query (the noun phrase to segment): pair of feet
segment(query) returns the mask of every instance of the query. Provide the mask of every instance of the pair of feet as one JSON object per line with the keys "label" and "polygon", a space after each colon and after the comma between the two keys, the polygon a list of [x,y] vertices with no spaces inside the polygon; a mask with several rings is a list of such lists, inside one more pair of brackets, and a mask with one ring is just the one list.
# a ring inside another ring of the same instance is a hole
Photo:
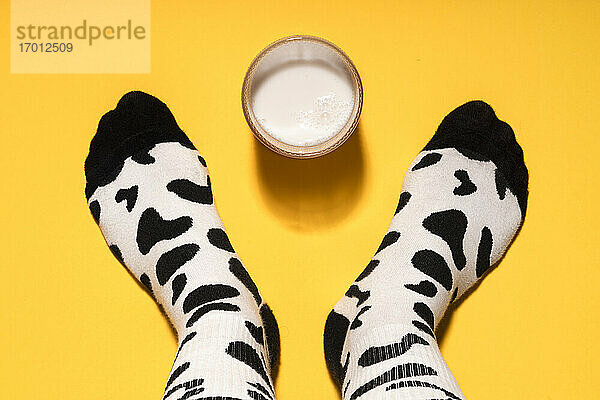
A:
{"label": "pair of feet", "polygon": [[[403,183],[399,203],[389,229],[375,255],[327,318],[324,337],[326,363],[345,399],[464,399],[463,395],[439,351],[434,332],[448,305],[460,297],[502,257],[523,221],[527,200],[528,174],[520,148],[509,125],[497,119],[491,107],[480,101],[464,104],[445,117],[434,136],[410,166]],[[143,92],[131,92],[122,97],[116,108],[102,117],[85,163],[86,195],[90,209],[115,257],[135,275],[164,310],[178,333],[179,347],[162,399],[249,399],[274,400],[273,376],[279,359],[279,337],[276,319],[233,249],[215,207],[205,161],[178,126],[165,103]]]}

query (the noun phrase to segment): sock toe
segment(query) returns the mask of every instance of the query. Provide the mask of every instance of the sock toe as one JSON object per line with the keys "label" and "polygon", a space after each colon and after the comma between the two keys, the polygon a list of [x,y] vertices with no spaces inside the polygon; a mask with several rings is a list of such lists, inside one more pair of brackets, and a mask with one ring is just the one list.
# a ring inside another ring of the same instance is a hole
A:
{"label": "sock toe", "polygon": [[150,148],[156,144],[164,142],[178,142],[187,147],[194,148],[192,144],[177,124],[174,117],[166,105],[158,99],[141,91],[133,91],[124,95],[119,101],[115,109],[108,112],[101,118],[96,133],[91,142],[89,152],[85,162],[86,187],[85,192],[88,199],[97,188],[110,182],[117,176],[123,165],[124,160],[141,150]]}
{"label": "sock toe", "polygon": [[517,197],[523,219],[525,215],[528,193],[528,171],[524,163],[523,152],[515,137],[513,130],[507,123],[498,119],[492,107],[486,103],[480,100],[467,102],[454,110],[444,118],[433,137],[423,150],[431,150],[445,148],[455,148],[469,158],[484,161],[492,160],[506,181],[507,185]]}
{"label": "sock toe", "polygon": [[479,100],[468,102],[458,107],[445,117],[440,126],[453,126],[468,130],[475,130],[491,126],[497,119],[494,111],[488,104]]}

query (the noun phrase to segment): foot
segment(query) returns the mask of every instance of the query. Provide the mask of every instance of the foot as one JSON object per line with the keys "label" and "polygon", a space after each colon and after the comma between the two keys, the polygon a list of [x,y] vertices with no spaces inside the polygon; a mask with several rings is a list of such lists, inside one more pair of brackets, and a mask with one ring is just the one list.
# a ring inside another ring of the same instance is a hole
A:
{"label": "foot", "polygon": [[179,347],[163,399],[191,398],[199,393],[204,398],[237,398],[274,399],[274,390],[270,373],[274,370],[279,357],[279,335],[274,317],[233,249],[214,205],[206,163],[177,124],[167,106],[156,98],[141,92],[131,92],[122,97],[116,108],[102,117],[85,163],[86,195],[91,212],[115,257],[144,285],[167,315],[178,335]]}
{"label": "foot", "polygon": [[388,231],[374,257],[328,316],[324,338],[327,365],[340,388],[344,399],[464,399],[462,393],[439,351],[434,332],[449,304],[459,298],[489,271],[490,267],[499,262],[521,225],[525,214],[528,192],[528,173],[523,160],[523,154],[509,125],[498,119],[490,106],[480,101],[472,101],[454,110],[442,122],[432,139],[412,163],[405,177],[398,206]]}

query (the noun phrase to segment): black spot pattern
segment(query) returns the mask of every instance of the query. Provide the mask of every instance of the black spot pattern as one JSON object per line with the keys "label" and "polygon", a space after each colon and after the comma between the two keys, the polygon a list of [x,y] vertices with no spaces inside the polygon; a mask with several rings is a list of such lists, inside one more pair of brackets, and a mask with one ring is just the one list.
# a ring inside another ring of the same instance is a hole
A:
{"label": "black spot pattern", "polygon": [[207,166],[206,162],[202,156],[198,155],[198,159],[201,164],[205,167],[207,167]]}
{"label": "black spot pattern", "polygon": [[125,266],[124,260],[123,259],[122,254],[120,250],[117,245],[111,244],[113,245],[109,245],[109,249],[110,249],[112,253],[115,257],[121,264]]}
{"label": "black spot pattern", "polygon": [[193,243],[189,243],[174,248],[161,255],[156,264],[156,273],[158,282],[161,286],[165,285],[178,269],[193,258],[197,253],[199,249],[198,245]]}
{"label": "black spot pattern", "polygon": [[183,310],[186,314],[195,308],[199,307],[207,303],[228,298],[236,297],[240,294],[238,290],[232,286],[220,284],[209,284],[200,286],[189,293],[186,297],[183,304]]}
{"label": "black spot pattern", "polygon": [[267,400],[269,399],[262,394],[254,390],[248,390],[247,392],[251,400]]}
{"label": "black spot pattern", "polygon": [[[200,387],[200,388],[191,389],[191,390],[185,392],[183,396],[178,399],[179,400],[185,400],[189,399],[198,394],[199,394],[204,391],[204,388]],[[198,398],[194,399],[197,400],[201,400]]]}
{"label": "black spot pattern", "polygon": [[362,322],[359,318],[360,316],[371,308],[371,306],[364,306],[366,307],[361,308],[355,317],[350,327],[351,330],[357,329],[358,327],[362,326]]}
{"label": "black spot pattern", "polygon": [[138,225],[136,237],[136,241],[140,252],[144,255],[148,254],[151,248],[157,243],[163,240],[172,239],[179,236],[188,230],[192,225],[192,218],[188,216],[184,216],[171,220],[164,220],[154,208],[148,208],[141,215]]}
{"label": "black spot pattern", "polygon": [[271,384],[264,366],[264,362],[253,347],[242,341],[230,342],[225,352],[232,357],[242,362],[247,365],[259,374],[264,381],[268,385],[270,390],[273,391]]}
{"label": "black spot pattern", "polygon": [[241,309],[236,305],[229,303],[219,303],[213,303],[207,304],[196,309],[192,315],[186,323],[186,327],[189,328],[202,317],[208,313],[212,311],[218,311],[237,312]]}
{"label": "black spot pattern", "polygon": [[368,299],[370,295],[370,291],[361,291],[358,285],[352,285],[347,291],[344,295],[350,298],[357,298],[358,300],[357,306],[359,306],[363,303]]}
{"label": "black spot pattern", "polygon": [[227,235],[223,229],[217,228],[211,228],[207,233],[207,237],[210,243],[214,246],[220,249],[233,253],[234,250],[229,240]]}
{"label": "black spot pattern", "polygon": [[101,211],[101,209],[100,205],[98,201],[94,200],[89,204],[89,208],[92,215],[96,223],[98,224]]}
{"label": "black spot pattern", "polygon": [[149,277],[147,274],[143,273],[140,277],[140,281],[148,290],[152,295],[153,293],[151,282]]}
{"label": "black spot pattern", "polygon": [[434,328],[434,315],[430,308],[425,304],[421,302],[418,302],[414,304],[413,309],[417,315],[423,319],[431,329],[432,331]]}
{"label": "black spot pattern", "polygon": [[401,341],[383,346],[375,347],[371,347],[362,353],[358,361],[358,365],[365,367],[373,365],[401,355],[407,352],[414,344],[429,345],[429,343],[424,339],[417,335],[409,332],[408,334],[404,335]]}
{"label": "black spot pattern", "polygon": [[467,226],[467,218],[462,211],[452,209],[433,213],[424,220],[422,224],[427,230],[433,234],[442,238],[447,243],[450,248],[455,266],[459,271],[465,268],[466,262],[466,258],[463,249],[463,241]]}
{"label": "black spot pattern", "polygon": [[400,235],[400,233],[396,231],[389,231],[384,237],[381,244],[380,245],[375,254],[379,253],[381,251],[389,246],[393,244],[399,239]]}
{"label": "black spot pattern", "polygon": [[432,282],[425,280],[416,285],[414,284],[405,284],[406,288],[420,294],[430,298],[434,297],[437,293],[437,287]]}
{"label": "black spot pattern", "polygon": [[167,190],[175,194],[182,199],[201,204],[213,204],[213,197],[210,185],[210,181],[207,176],[207,186],[202,186],[186,179],[177,179],[172,181],[167,184]]}
{"label": "black spot pattern", "polygon": [[264,345],[263,330],[263,328],[255,325],[250,321],[245,321],[245,325],[248,330],[257,343],[261,344],[259,345]]}
{"label": "black spot pattern", "polygon": [[447,290],[451,290],[453,282],[451,271],[443,257],[437,253],[431,250],[426,249],[417,251],[411,260],[414,267],[439,283]]}
{"label": "black spot pattern", "polygon": [[176,385],[169,389],[165,394],[162,400],[164,400],[171,396],[174,393],[180,389],[185,389],[183,390],[187,391],[202,385],[204,381],[204,379],[192,379],[194,380],[187,381],[183,383]]}
{"label": "black spot pattern", "polygon": [[427,154],[421,158],[419,162],[413,166],[412,171],[415,171],[423,168],[428,167],[437,163],[441,160],[442,156],[441,154],[437,153],[429,153]]}
{"label": "black spot pattern", "polygon": [[179,353],[186,343],[187,343],[194,338],[197,334],[197,332],[192,332],[189,334],[182,340],[180,345],[179,346],[178,351],[175,358],[177,358],[177,357]]}
{"label": "black spot pattern", "polygon": [[133,161],[134,161],[139,164],[147,165],[151,164],[155,162],[155,158],[149,154],[149,149],[145,149],[137,152],[131,157]]}
{"label": "black spot pattern", "polygon": [[280,337],[277,322],[271,309],[267,304],[262,304],[259,310],[260,315],[264,329],[264,334],[268,350],[269,362],[272,374],[275,378],[277,374],[278,365],[280,356]]}
{"label": "black spot pattern", "polygon": [[172,383],[184,372],[189,368],[190,364],[189,362],[185,362],[176,368],[171,374],[166,385],[166,386],[165,390],[169,388]]}
{"label": "black spot pattern", "polygon": [[460,182],[460,186],[454,188],[453,193],[454,195],[463,196],[469,195],[475,193],[477,189],[476,185],[471,181],[467,171],[463,170],[456,170],[454,175]]}
{"label": "black spot pattern", "polygon": [[426,333],[435,339],[435,337],[434,333],[431,328],[427,325],[419,321],[413,320],[412,323],[415,327],[425,333]]}
{"label": "black spot pattern", "polygon": [[346,395],[347,391],[349,388],[351,384],[352,380],[352,379],[349,378],[347,382],[343,391],[342,397],[343,399]]}
{"label": "black spot pattern", "polygon": [[507,182],[504,176],[498,167],[495,171],[495,183],[497,192],[500,200],[504,200],[504,199],[506,195],[507,186]]}
{"label": "black spot pattern", "polygon": [[268,391],[266,387],[257,382],[248,382],[246,383],[255,388],[268,398],[271,399],[272,399],[272,397],[270,393]]}
{"label": "black spot pattern", "polygon": [[350,322],[345,316],[334,311],[331,311],[327,318],[324,331],[324,347],[326,363],[328,368],[331,371],[332,377],[339,388],[343,380],[342,371],[343,367],[341,363],[343,347]]}
{"label": "black spot pattern", "polygon": [[403,388],[410,388],[417,387],[432,388],[440,391],[444,393],[445,395],[450,397],[450,399],[442,399],[445,400],[460,400],[460,398],[452,393],[434,384],[428,382],[412,380],[413,381],[402,381],[393,383],[387,387],[386,386],[386,391]]}
{"label": "black spot pattern", "polygon": [[248,389],[248,396],[253,400],[266,400],[270,399],[266,397],[261,393],[257,392],[256,390],[252,390]]}
{"label": "black spot pattern", "polygon": [[357,282],[362,280],[371,274],[375,268],[380,262],[379,260],[371,260],[365,268],[357,278],[356,280]]}
{"label": "black spot pattern", "polygon": [[249,274],[242,264],[240,260],[233,256],[229,261],[229,269],[232,274],[248,289],[256,301],[257,305],[260,305],[262,301],[260,294],[257,287],[251,278]]}
{"label": "black spot pattern", "polygon": [[126,189],[119,189],[115,196],[115,200],[118,204],[125,200],[126,202],[126,208],[128,212],[132,211],[136,203],[138,195],[138,187],[139,186],[135,185],[131,187]]}
{"label": "black spot pattern", "polygon": [[409,363],[405,364],[399,365],[369,381],[355,390],[351,395],[350,400],[354,400],[372,390],[389,382],[401,379],[422,376],[433,376],[438,375],[436,371],[430,367],[417,363]]}
{"label": "black spot pattern", "polygon": [[478,249],[476,264],[476,274],[477,278],[481,277],[490,267],[490,260],[493,242],[491,231],[488,227],[483,227],[479,244]]}
{"label": "black spot pattern", "polygon": [[399,201],[397,207],[395,211],[395,215],[399,213],[408,203],[412,195],[408,192],[403,192],[400,194]]}
{"label": "black spot pattern", "polygon": [[187,278],[185,274],[181,274],[177,276],[176,276],[172,282],[172,305],[175,305],[176,302],[183,291],[185,287],[187,282]]}

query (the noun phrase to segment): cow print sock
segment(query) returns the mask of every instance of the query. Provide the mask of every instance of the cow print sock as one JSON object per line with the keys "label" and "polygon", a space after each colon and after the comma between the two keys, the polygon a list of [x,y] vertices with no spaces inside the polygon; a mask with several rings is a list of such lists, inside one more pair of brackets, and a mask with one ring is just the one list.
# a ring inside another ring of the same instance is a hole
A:
{"label": "cow print sock", "polygon": [[274,399],[273,373],[279,358],[279,334],[274,317],[231,245],[215,207],[205,161],[177,125],[173,116],[165,104],[150,95],[140,92],[131,92],[122,97],[116,108],[102,116],[85,163],[86,195],[91,213],[98,224],[112,253],[147,289],[167,315],[178,335],[179,346],[170,376],[167,381],[163,399]]}
{"label": "cow print sock", "polygon": [[342,394],[343,399],[465,399],[439,351],[434,332],[449,304],[459,298],[502,258],[524,219],[528,193],[528,173],[523,160],[523,154],[509,125],[499,120],[490,106],[480,101],[474,101],[457,108],[444,119],[431,140],[410,166],[405,177],[397,208],[389,229],[374,257],[328,316],[324,335],[325,355],[328,367]]}

